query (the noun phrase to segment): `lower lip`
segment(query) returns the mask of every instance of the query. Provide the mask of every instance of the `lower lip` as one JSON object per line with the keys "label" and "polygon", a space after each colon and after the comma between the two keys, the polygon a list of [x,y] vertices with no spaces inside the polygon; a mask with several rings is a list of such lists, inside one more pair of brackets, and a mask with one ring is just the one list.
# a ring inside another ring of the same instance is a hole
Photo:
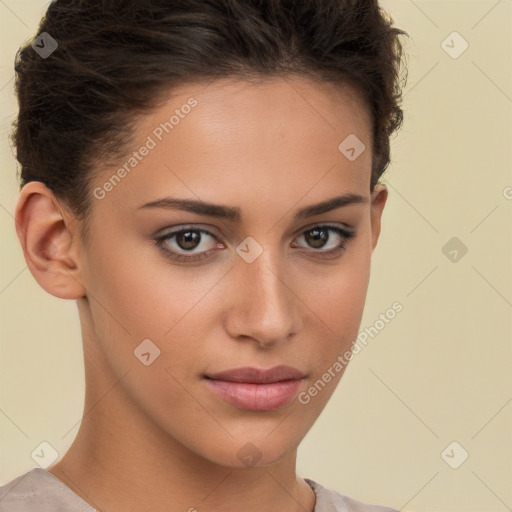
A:
{"label": "lower lip", "polygon": [[300,387],[302,380],[289,380],[272,383],[261,384],[234,382],[210,379],[206,379],[207,383],[212,390],[227,402],[239,408],[248,410],[261,411],[273,410],[283,406],[291,401],[296,395]]}

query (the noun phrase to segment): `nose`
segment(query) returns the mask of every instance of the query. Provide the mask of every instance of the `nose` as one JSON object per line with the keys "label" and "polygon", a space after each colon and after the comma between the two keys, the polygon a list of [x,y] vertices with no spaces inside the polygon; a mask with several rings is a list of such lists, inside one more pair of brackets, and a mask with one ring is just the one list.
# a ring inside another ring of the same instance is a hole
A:
{"label": "nose", "polygon": [[252,262],[248,263],[241,258],[235,263],[236,268],[231,272],[231,286],[234,292],[226,305],[225,326],[226,331],[235,339],[250,339],[265,348],[287,340],[300,330],[302,324],[299,308],[301,301],[294,291],[293,281],[289,269],[285,269],[278,255],[266,250]]}

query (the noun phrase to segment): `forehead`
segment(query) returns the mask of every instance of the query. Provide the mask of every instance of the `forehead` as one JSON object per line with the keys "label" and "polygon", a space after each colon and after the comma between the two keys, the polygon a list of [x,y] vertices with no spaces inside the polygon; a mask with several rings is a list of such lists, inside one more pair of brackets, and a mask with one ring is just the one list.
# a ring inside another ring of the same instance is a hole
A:
{"label": "forehead", "polygon": [[[368,195],[371,169],[371,120],[369,111],[358,91],[347,85],[335,85],[296,77],[251,81],[228,79],[216,80],[206,84],[196,83],[179,87],[150,114],[140,117],[135,126],[135,143],[131,149],[136,153],[146,145],[143,157],[128,154],[123,162],[117,162],[118,167],[124,166],[123,178],[109,194],[110,200],[128,203],[150,201],[167,194],[194,197],[219,202],[219,197],[225,198],[224,203],[239,204],[265,198],[275,202],[276,195],[290,207],[306,194],[312,199],[332,196],[332,190]],[[367,148],[354,160],[350,160],[339,148],[345,139],[355,136]],[[95,185],[101,185],[117,168],[112,168],[101,176]]]}
{"label": "forehead", "polygon": [[[371,115],[369,109],[360,92],[348,83],[335,84],[292,75],[287,77],[268,77],[250,80],[245,80],[230,78],[219,79],[206,84],[191,84],[182,86],[174,90],[166,103],[162,105],[154,112],[152,117],[140,124],[138,132],[142,136],[149,131],[156,121],[167,122],[174,110],[190,110],[184,108],[192,97],[198,104],[193,110],[197,135],[202,135],[202,140],[214,139],[217,134],[228,142],[248,141],[247,134],[262,141],[266,132],[273,135],[277,132],[292,139],[305,138],[316,139],[315,134],[331,135],[334,142],[352,133],[369,143],[368,138],[371,134]],[[173,131],[173,135],[179,134],[179,130]],[[295,121],[302,121],[300,125],[294,124]],[[203,132],[199,130],[201,126],[206,128]]]}

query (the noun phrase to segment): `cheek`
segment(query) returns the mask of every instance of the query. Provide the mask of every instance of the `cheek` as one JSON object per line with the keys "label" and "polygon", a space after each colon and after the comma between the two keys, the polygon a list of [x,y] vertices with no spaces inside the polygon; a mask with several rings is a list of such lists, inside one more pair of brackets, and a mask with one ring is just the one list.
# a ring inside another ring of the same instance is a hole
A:
{"label": "cheek", "polygon": [[[153,247],[137,251],[120,243],[105,243],[98,253],[88,255],[88,265],[86,276],[90,310],[95,343],[104,356],[105,363],[118,379],[123,378],[122,386],[137,406],[162,423],[169,421],[169,411],[173,410],[185,421],[198,414],[199,405],[190,400],[190,396],[183,391],[183,383],[200,374],[205,368],[198,349],[208,336],[207,327],[203,321],[209,303],[204,291],[211,290],[214,297],[215,285],[223,275],[217,276],[219,272],[203,273],[203,279],[192,279],[192,273],[167,263]],[[137,355],[144,353],[138,347],[145,347],[152,361],[147,367]]]}
{"label": "cheek", "polygon": [[371,245],[369,237],[360,237],[358,241],[344,254],[336,267],[325,268],[315,274],[312,282],[303,282],[303,293],[308,305],[317,316],[319,325],[323,324],[338,341],[335,347],[339,349],[353,341],[357,335],[363,313],[369,281],[371,257]]}
{"label": "cheek", "polygon": [[[154,246],[141,248],[119,243],[104,243],[100,254],[89,255],[87,277],[92,326],[96,345],[104,356],[105,362],[119,380],[129,371],[129,377],[122,380],[129,394],[138,404],[139,408],[162,415],[162,422],[171,407],[188,417],[193,411],[184,412],[191,397],[183,392],[182,384],[197,379],[205,370],[205,348],[211,339],[211,323],[218,322],[219,312],[216,306],[227,286],[222,277],[229,269],[221,265],[211,265],[208,270],[170,264]],[[152,362],[147,367],[138,356],[149,351]]]}
{"label": "cheek", "polygon": [[357,247],[353,247],[351,253],[337,269],[329,274],[315,280],[316,286],[309,288],[308,305],[312,312],[308,332],[302,336],[316,341],[313,349],[307,339],[304,346],[312,372],[307,389],[297,398],[302,411],[309,413],[312,423],[323,409],[335,390],[353,356],[350,352],[352,345],[357,339],[365,303],[370,271],[371,247],[369,240],[363,239]]}
{"label": "cheek", "polygon": [[193,312],[199,302],[205,299],[209,293],[215,289],[216,284],[227,270],[219,265],[211,265],[207,268],[180,266],[167,261],[157,248],[147,242],[105,243],[100,253],[88,256],[87,288],[104,310],[96,310],[106,323],[116,323],[127,331],[134,339],[155,338],[162,339]]}

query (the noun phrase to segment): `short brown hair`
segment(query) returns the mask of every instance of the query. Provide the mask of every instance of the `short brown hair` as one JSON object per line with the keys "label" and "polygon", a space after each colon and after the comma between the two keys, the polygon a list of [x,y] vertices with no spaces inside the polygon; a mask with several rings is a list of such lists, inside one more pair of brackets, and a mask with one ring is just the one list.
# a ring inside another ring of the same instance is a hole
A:
{"label": "short brown hair", "polygon": [[184,83],[228,77],[270,77],[282,74],[298,74],[341,85],[351,83],[362,93],[372,114],[373,134],[371,187],[372,191],[390,162],[390,135],[402,125],[400,74],[402,47],[398,36],[408,34],[392,26],[393,21],[379,6],[377,0],[53,0],[41,22],[37,34],[47,32],[58,44],[57,50],[44,59],[32,48],[33,38],[18,50],[15,63],[16,78],[15,85],[20,110],[11,136],[20,166],[20,186],[32,181],[41,181],[69,206],[77,217],[85,217],[91,204],[90,183],[95,161],[112,159],[123,155],[133,133],[134,114],[154,108],[163,96]]}

